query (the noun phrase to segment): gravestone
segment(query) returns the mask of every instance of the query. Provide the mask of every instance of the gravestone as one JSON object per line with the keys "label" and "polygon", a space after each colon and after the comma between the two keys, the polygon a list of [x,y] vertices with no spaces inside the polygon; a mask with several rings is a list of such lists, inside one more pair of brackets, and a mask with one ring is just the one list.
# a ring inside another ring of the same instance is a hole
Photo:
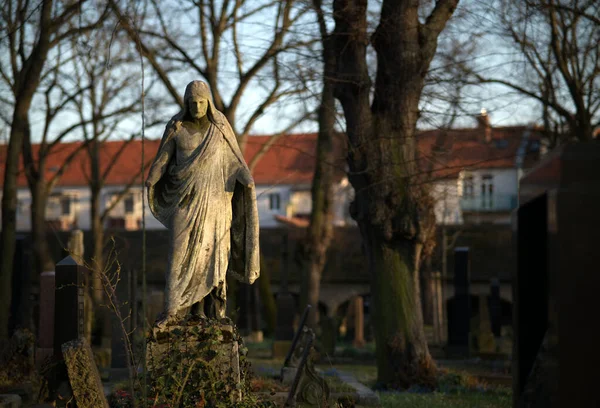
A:
{"label": "gravestone", "polygon": [[310,336],[311,337],[313,332],[306,326],[306,322],[311,309],[311,305],[307,305],[299,322],[298,329],[295,333],[289,349],[288,349],[281,371],[281,379],[284,384],[290,384],[295,376],[302,353]]}
{"label": "gravestone", "polygon": [[491,280],[490,289],[489,308],[490,314],[491,330],[495,338],[499,338],[501,336],[502,314],[502,310],[500,292],[500,284],[498,278],[494,278]]}
{"label": "gravestone", "polygon": [[455,295],[450,304],[449,310],[448,339],[448,351],[452,354],[468,355],[469,351],[470,322],[471,316],[471,308],[469,287],[470,279],[470,268],[469,247],[456,247],[454,253],[454,283]]}
{"label": "gravestone", "polygon": [[296,306],[294,296],[289,292],[288,285],[288,273],[290,269],[289,241],[287,232],[282,236],[281,251],[281,265],[280,269],[281,277],[280,288],[276,297],[277,313],[273,347],[273,358],[280,358],[285,357],[291,346],[294,335],[293,323],[295,315],[295,310]]}
{"label": "gravestone", "polygon": [[513,277],[514,347],[512,366],[513,376],[513,407],[600,407],[600,395],[597,391],[597,372],[600,365],[600,355],[597,350],[600,339],[597,328],[589,318],[598,308],[597,290],[600,285],[600,274],[594,273],[600,263],[598,244],[600,237],[600,143],[596,142],[569,143],[553,151],[520,181],[520,205],[513,218],[513,226],[516,237],[517,263]]}
{"label": "gravestone", "polygon": [[71,256],[68,256],[56,265],[55,276],[54,338],[54,349],[55,357],[62,359],[62,344],[72,340],[79,339],[84,336],[84,295],[86,276],[89,272],[87,268],[77,263]]}
{"label": "gravestone", "polygon": [[25,235],[16,235],[16,241],[13,265],[12,282],[12,288],[10,316],[8,327],[11,335],[18,328],[33,330],[31,319],[32,315],[31,305],[32,303],[31,296],[31,259],[32,255],[31,253],[30,242]]}
{"label": "gravestone", "polygon": [[104,394],[103,386],[98,370],[94,361],[94,356],[90,346],[84,337],[63,343],[61,348],[67,370],[72,391],[78,406],[89,408],[108,408],[109,406]]}
{"label": "gravestone", "polygon": [[68,342],[84,339],[84,316],[85,298],[84,294],[86,277],[89,273],[87,268],[77,263],[71,256],[68,256],[55,265],[54,284],[55,291],[54,298],[53,359],[53,363],[43,368],[44,377],[48,382],[48,388],[49,400],[55,400],[59,398],[69,398],[73,396],[67,369],[64,358],[62,346]]}
{"label": "gravestone", "polygon": [[[294,366],[295,370],[287,373],[293,373],[290,390],[284,407],[294,407],[301,403],[304,406],[326,406],[329,398],[330,392],[328,385],[324,378],[318,375],[314,367],[315,358],[316,353],[313,346],[315,338],[314,332],[309,328],[303,325],[299,341],[295,345],[293,352],[292,358],[289,363]],[[288,383],[287,379],[284,383]]]}
{"label": "gravestone", "polygon": [[36,366],[39,367],[44,360],[53,354],[54,334],[54,319],[55,297],[55,271],[48,271],[42,273],[40,277],[40,306],[38,336],[38,347],[36,351]]}
{"label": "gravestone", "polygon": [[[84,334],[87,341],[91,344],[92,338],[91,340],[93,322],[94,316],[93,305],[91,297],[91,274],[86,274],[85,278],[84,299]],[[71,256],[79,265],[85,265],[84,254],[84,235],[82,230],[73,230],[70,234],[67,245],[67,256]]]}

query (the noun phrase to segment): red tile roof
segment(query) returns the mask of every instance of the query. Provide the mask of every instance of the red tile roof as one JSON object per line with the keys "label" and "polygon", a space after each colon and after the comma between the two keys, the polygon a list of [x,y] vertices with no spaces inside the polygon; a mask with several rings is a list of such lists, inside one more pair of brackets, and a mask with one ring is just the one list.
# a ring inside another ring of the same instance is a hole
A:
{"label": "red tile roof", "polygon": [[[526,127],[492,128],[492,141],[488,143],[483,140],[482,129],[434,130],[418,132],[417,140],[420,172],[431,172],[431,178],[441,178],[456,177],[461,170],[472,168],[507,168],[514,167],[517,153]],[[292,134],[278,139],[257,164],[253,173],[257,185],[276,184],[309,185],[311,181],[314,169],[317,134]],[[135,177],[139,178],[141,163],[141,141],[137,140],[130,143],[119,141],[113,141],[102,143],[100,151],[102,172],[106,169],[113,158],[120,154],[106,181],[106,185],[126,185]],[[89,158],[80,142],[62,143],[53,149],[47,160],[46,175],[48,179],[58,170],[73,151],[80,149],[59,182],[59,186],[86,186],[89,175]],[[245,155],[248,164],[271,136],[252,136],[248,139]],[[335,145],[337,153],[334,164],[338,178],[342,177],[345,164],[344,141],[343,135],[338,135]],[[145,145],[146,171],[158,148],[159,140],[147,140]],[[539,135],[535,132],[531,132],[525,168],[538,157],[532,146],[531,142],[539,141]],[[26,187],[27,183],[21,162],[18,180],[18,186]],[[6,146],[0,146],[0,163],[4,162]],[[0,165],[0,184],[4,176],[4,166]],[[33,145],[34,156],[38,155],[39,145]]]}
{"label": "red tile roof", "polygon": [[539,157],[539,151],[540,133],[523,126],[492,128],[490,142],[484,141],[484,128],[443,130],[439,129],[420,132],[417,137],[417,142],[419,166],[422,172],[430,172],[432,179],[457,177],[459,172],[463,170],[487,168],[512,168],[516,166],[516,161],[519,149],[523,143],[524,133],[529,130],[529,138],[525,146],[523,167],[528,169]]}
{"label": "red tile roof", "polygon": [[[257,185],[274,184],[310,185],[315,164],[316,134],[292,134],[278,139],[258,162],[253,173]],[[119,155],[106,180],[106,185],[122,185],[130,183],[133,177],[139,178],[141,166],[141,141],[136,140],[129,143],[121,141],[111,141],[103,143],[100,148],[101,171],[104,172],[113,158]],[[62,186],[86,186],[90,174],[89,157],[80,141],[70,143],[63,143],[55,147],[47,158],[46,171],[46,178],[50,179],[74,151],[79,150],[57,185]],[[248,139],[245,155],[248,164],[270,138],[269,136],[252,136]],[[159,146],[159,140],[145,140],[146,174]],[[19,187],[27,187],[27,182],[21,159],[18,180]],[[337,159],[338,177],[343,174],[344,153],[339,153]],[[0,163],[4,162],[6,146],[0,146]],[[0,186],[4,177],[4,166],[0,164]],[[34,158],[38,156],[40,145],[33,145]],[[341,149],[341,136],[336,144]]]}

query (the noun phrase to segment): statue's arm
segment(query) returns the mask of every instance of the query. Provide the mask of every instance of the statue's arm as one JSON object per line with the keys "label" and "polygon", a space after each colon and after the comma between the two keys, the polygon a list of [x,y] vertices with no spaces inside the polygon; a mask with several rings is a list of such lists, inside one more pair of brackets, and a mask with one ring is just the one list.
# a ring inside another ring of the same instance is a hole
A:
{"label": "statue's arm", "polygon": [[150,170],[146,185],[149,186],[156,184],[160,179],[166,171],[167,165],[175,152],[175,142],[172,137],[160,151],[158,156],[155,160]]}

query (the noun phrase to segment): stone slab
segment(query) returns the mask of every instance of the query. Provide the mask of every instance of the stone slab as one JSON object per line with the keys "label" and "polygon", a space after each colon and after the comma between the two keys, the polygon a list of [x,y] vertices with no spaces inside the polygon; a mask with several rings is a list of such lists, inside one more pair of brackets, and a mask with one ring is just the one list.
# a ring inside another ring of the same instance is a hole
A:
{"label": "stone slab", "polygon": [[63,344],[61,348],[63,354],[69,377],[69,381],[78,406],[89,408],[110,408],[105,397],[101,379],[97,368],[91,348],[85,339],[76,339]]}
{"label": "stone slab", "polygon": [[344,372],[337,372],[337,377],[342,381],[348,385],[356,390],[356,403],[362,406],[380,406],[381,402],[378,396],[375,392],[358,381],[355,377],[348,373]]}

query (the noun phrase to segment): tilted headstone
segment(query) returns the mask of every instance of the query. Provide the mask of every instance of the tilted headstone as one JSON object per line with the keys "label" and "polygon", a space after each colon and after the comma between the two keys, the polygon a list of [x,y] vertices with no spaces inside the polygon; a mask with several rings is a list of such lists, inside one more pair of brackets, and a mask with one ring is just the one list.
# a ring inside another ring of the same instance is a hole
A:
{"label": "tilted headstone", "polygon": [[284,361],[281,372],[281,378],[284,383],[289,383],[295,374],[302,351],[303,348],[307,340],[308,329],[305,325],[312,305],[307,305],[300,320],[298,329],[295,333],[290,347]]}
{"label": "tilted headstone", "polygon": [[104,394],[103,387],[99,373],[95,363],[93,353],[90,346],[84,338],[80,338],[63,343],[61,348],[67,370],[72,391],[78,406],[89,408],[108,408],[109,406]]}
{"label": "tilted headstone", "polygon": [[330,391],[327,383],[324,378],[318,375],[314,367],[314,356],[315,352],[313,346],[315,338],[314,332],[309,328],[305,326],[302,329],[303,337],[302,335],[301,347],[298,348],[301,352],[286,403],[284,407],[295,407],[298,403],[303,404],[307,404],[310,406],[326,406],[330,395]]}

